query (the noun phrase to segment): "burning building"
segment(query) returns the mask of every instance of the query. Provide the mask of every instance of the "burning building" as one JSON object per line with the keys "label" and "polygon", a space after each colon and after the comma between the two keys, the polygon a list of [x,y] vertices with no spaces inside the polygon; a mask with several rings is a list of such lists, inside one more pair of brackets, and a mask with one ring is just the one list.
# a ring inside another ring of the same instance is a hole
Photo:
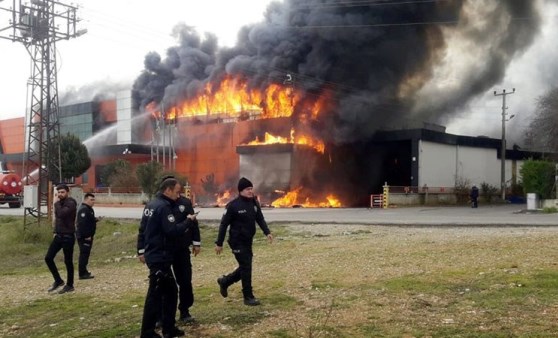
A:
{"label": "burning building", "polygon": [[[437,125],[446,121],[472,98],[487,91],[502,79],[507,65],[532,42],[539,28],[537,1],[493,1],[473,0],[359,3],[332,1],[287,0],[270,4],[263,22],[245,27],[239,32],[237,46],[219,49],[217,38],[209,33],[203,37],[183,23],[174,30],[178,44],[168,49],[165,58],[153,52],[145,56],[145,68],[134,84],[131,96],[125,91],[114,100],[104,101],[104,107],[114,102],[113,113],[92,120],[116,129],[116,140],[90,150],[96,164],[85,176],[97,178],[89,185],[96,186],[100,165],[114,159],[125,158],[135,163],[156,160],[186,176],[198,196],[210,198],[228,195],[240,175],[251,177],[266,204],[282,199],[293,205],[363,205],[370,193],[378,191],[383,183],[406,186],[449,184],[436,182],[437,176],[431,175],[426,182],[419,169],[429,168],[421,152],[429,142],[442,142],[452,149],[448,153],[457,166],[449,171],[454,180],[459,166],[455,146],[470,146],[491,149],[491,158],[498,158],[497,141],[446,135]],[[403,136],[400,130],[416,130]],[[513,20],[527,15],[531,20]],[[486,65],[479,68],[478,59]]]}
{"label": "burning building", "polygon": [[[150,110],[167,121],[177,120],[178,128],[178,157],[186,156],[193,161],[177,163],[177,168],[188,173],[194,185],[210,171],[218,183],[228,185],[246,170],[251,174],[262,178],[261,185],[270,191],[299,188],[318,194],[323,198],[329,195],[325,190],[343,195],[342,200],[352,204],[355,194],[363,195],[379,187],[382,178],[366,179],[372,168],[383,167],[369,152],[375,135],[380,130],[407,129],[442,123],[473,97],[488,90],[503,78],[506,65],[531,43],[538,29],[540,18],[536,2],[463,0],[435,2],[373,3],[346,3],[335,1],[318,1],[287,0],[269,5],[263,22],[245,27],[239,32],[237,45],[231,48],[219,48],[216,37],[210,34],[202,37],[188,25],[178,25],[174,31],[178,44],[168,49],[165,58],[154,52],[145,56],[145,69],[134,84],[133,106],[137,111]],[[308,139],[315,152],[300,166],[298,140]],[[417,176],[405,171],[397,181],[405,185],[416,185]],[[263,145],[273,140],[293,145],[289,148]],[[479,62],[469,62],[472,56],[485,60],[488,67],[476,67]],[[471,55],[451,53],[467,45]],[[209,168],[210,156],[220,157],[221,162]],[[201,153],[205,144],[212,144],[211,155]],[[511,20],[518,16],[530,16],[529,22]],[[314,173],[293,174],[302,168]],[[231,149],[238,146],[239,162]],[[268,186],[273,176],[279,187]],[[412,165],[406,150],[404,164]],[[286,176],[291,178],[289,184],[284,183]]]}

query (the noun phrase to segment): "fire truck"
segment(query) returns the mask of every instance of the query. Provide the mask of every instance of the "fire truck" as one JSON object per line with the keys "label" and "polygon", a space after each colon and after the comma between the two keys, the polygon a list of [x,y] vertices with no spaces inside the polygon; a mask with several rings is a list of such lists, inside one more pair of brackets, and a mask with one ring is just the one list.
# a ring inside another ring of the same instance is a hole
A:
{"label": "fire truck", "polygon": [[22,203],[22,190],[23,188],[20,176],[14,173],[2,171],[0,174],[0,205],[7,203],[10,208],[20,208]]}

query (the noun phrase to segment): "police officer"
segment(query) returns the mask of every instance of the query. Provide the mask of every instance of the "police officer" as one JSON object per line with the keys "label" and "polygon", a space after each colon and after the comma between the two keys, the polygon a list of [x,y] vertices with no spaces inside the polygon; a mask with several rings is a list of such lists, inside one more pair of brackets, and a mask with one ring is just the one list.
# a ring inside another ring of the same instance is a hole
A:
{"label": "police officer", "polygon": [[95,201],[95,196],[91,193],[86,193],[82,203],[78,209],[76,223],[76,236],[80,252],[78,260],[78,266],[79,280],[95,278],[87,269],[89,259],[93,243],[93,239],[96,231],[96,225],[99,219],[95,217],[95,213],[93,208]]}
{"label": "police officer", "polygon": [[160,183],[159,191],[154,199],[148,203],[144,209],[140,227],[140,235],[138,235],[138,253],[140,260],[146,263],[149,269],[149,286],[146,297],[142,321],[141,332],[141,338],[161,337],[155,332],[155,325],[162,308],[162,329],[164,337],[184,336],[184,332],[175,326],[175,318],[177,302],[177,286],[171,270],[173,251],[172,243],[174,238],[183,234],[193,225],[196,218],[194,214],[188,215],[186,221],[178,223],[173,213],[173,209],[180,192],[181,184],[174,178],[167,178]]}
{"label": "police officer", "polygon": [[[172,261],[172,267],[178,286],[179,303],[178,308],[180,312],[179,321],[186,323],[190,323],[196,320],[191,315],[189,311],[194,301],[194,297],[192,283],[192,269],[190,251],[190,246],[192,246],[192,251],[195,257],[201,252],[201,240],[199,226],[197,219],[194,219],[192,226],[184,233],[174,238],[172,245],[174,249]],[[173,213],[177,223],[183,222],[187,220],[188,215],[195,215],[192,203],[190,199],[181,194],[178,198],[173,209]],[[143,239],[138,240],[138,252],[144,248],[143,243]],[[140,228],[140,233],[138,238],[142,238],[144,230]],[[162,180],[169,178],[175,178],[172,176],[164,176]],[[161,323],[160,316],[157,324]]]}
{"label": "police officer", "polygon": [[247,179],[243,177],[238,182],[239,196],[227,204],[226,208],[221,220],[215,250],[218,255],[221,254],[227,229],[230,224],[229,237],[228,243],[238,263],[238,268],[234,271],[217,279],[220,288],[220,292],[223,297],[228,297],[228,287],[236,282],[241,281],[244,300],[244,304],[252,306],[259,305],[260,301],[253,296],[251,276],[252,278],[252,246],[253,240],[256,230],[256,222],[267,237],[270,244],[272,243],[273,237],[265,221],[259,204],[255,198],[253,190],[253,184]]}
{"label": "police officer", "polygon": [[[172,267],[179,289],[179,303],[178,308],[180,312],[179,321],[186,323],[194,322],[194,320],[189,311],[194,302],[194,297],[192,283],[192,268],[190,252],[190,246],[192,246],[192,251],[195,257],[200,253],[201,247],[201,241],[199,225],[197,219],[194,219],[193,224],[184,234],[176,238],[176,250],[174,251]],[[195,215],[191,200],[180,194],[174,209],[174,213],[177,222],[182,222],[187,220],[188,215]]]}
{"label": "police officer", "polygon": [[67,276],[66,285],[58,293],[64,293],[74,291],[74,276],[73,253],[75,242],[75,222],[77,203],[73,198],[69,196],[69,189],[67,185],[63,184],[59,184],[56,188],[57,192],[57,200],[54,205],[55,222],[53,239],[49,247],[45,257],[45,261],[54,279],[54,282],[47,292],[53,292],[65,284],[60,275],[54,260],[58,252],[62,249],[64,256],[64,261],[67,272]]}

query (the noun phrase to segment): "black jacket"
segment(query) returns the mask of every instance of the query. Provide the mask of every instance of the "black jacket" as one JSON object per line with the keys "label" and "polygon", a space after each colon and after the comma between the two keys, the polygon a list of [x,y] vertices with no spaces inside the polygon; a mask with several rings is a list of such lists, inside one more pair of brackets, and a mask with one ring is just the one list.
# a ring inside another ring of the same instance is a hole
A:
{"label": "black jacket", "polygon": [[75,224],[77,204],[76,200],[69,196],[64,199],[57,201],[54,205],[55,223],[54,232],[58,234],[75,234]]}
{"label": "black jacket", "polygon": [[182,235],[177,236],[176,239],[175,248],[181,250],[188,249],[190,245],[194,245],[198,246],[201,245],[201,241],[199,225],[197,220],[193,221],[193,222],[187,219],[187,215],[194,214],[194,210],[191,201],[187,198],[181,195],[177,200],[173,209],[174,214],[177,222],[184,222],[188,221],[193,223],[186,232]]}
{"label": "black jacket", "polygon": [[227,204],[226,208],[221,220],[218,236],[215,245],[222,246],[225,238],[227,227],[230,226],[228,243],[233,250],[240,247],[251,247],[256,230],[255,224],[257,223],[266,236],[271,233],[264,218],[259,204],[256,199],[239,196]]}
{"label": "black jacket", "polygon": [[477,199],[479,195],[479,191],[477,187],[475,186],[471,189],[470,198],[473,199]]}
{"label": "black jacket", "polygon": [[193,225],[192,221],[177,222],[173,212],[175,202],[159,192],[154,199],[148,203],[144,209],[140,224],[137,245],[138,255],[144,255],[145,260],[148,265],[156,263],[171,263],[173,258],[172,252],[174,251],[174,238],[181,235]]}
{"label": "black jacket", "polygon": [[95,236],[97,219],[95,215],[94,211],[92,207],[84,203],[83,202],[77,210],[76,229],[76,237],[79,239],[92,237]]}

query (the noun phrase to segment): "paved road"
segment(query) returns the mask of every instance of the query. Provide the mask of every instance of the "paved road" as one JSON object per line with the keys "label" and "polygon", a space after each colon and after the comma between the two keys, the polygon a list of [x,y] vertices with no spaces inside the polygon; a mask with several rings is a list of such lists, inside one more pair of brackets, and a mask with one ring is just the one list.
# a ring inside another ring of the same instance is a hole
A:
{"label": "paved road", "polygon": [[[264,208],[264,216],[268,222],[337,223],[388,225],[447,225],[480,226],[486,225],[495,226],[531,226],[535,225],[542,226],[558,226],[558,213],[550,214],[531,212],[522,212],[526,205],[496,205],[494,206],[486,206],[475,209],[464,207],[447,206],[435,207],[424,206],[387,209],[343,208],[338,209],[318,208]],[[142,212],[142,207],[117,207],[95,206],[96,215],[113,218],[120,218],[139,219]],[[218,221],[221,217],[224,208],[195,208],[200,211],[198,218],[202,220]],[[6,206],[0,206],[0,215],[23,215],[23,209],[10,209]]]}

